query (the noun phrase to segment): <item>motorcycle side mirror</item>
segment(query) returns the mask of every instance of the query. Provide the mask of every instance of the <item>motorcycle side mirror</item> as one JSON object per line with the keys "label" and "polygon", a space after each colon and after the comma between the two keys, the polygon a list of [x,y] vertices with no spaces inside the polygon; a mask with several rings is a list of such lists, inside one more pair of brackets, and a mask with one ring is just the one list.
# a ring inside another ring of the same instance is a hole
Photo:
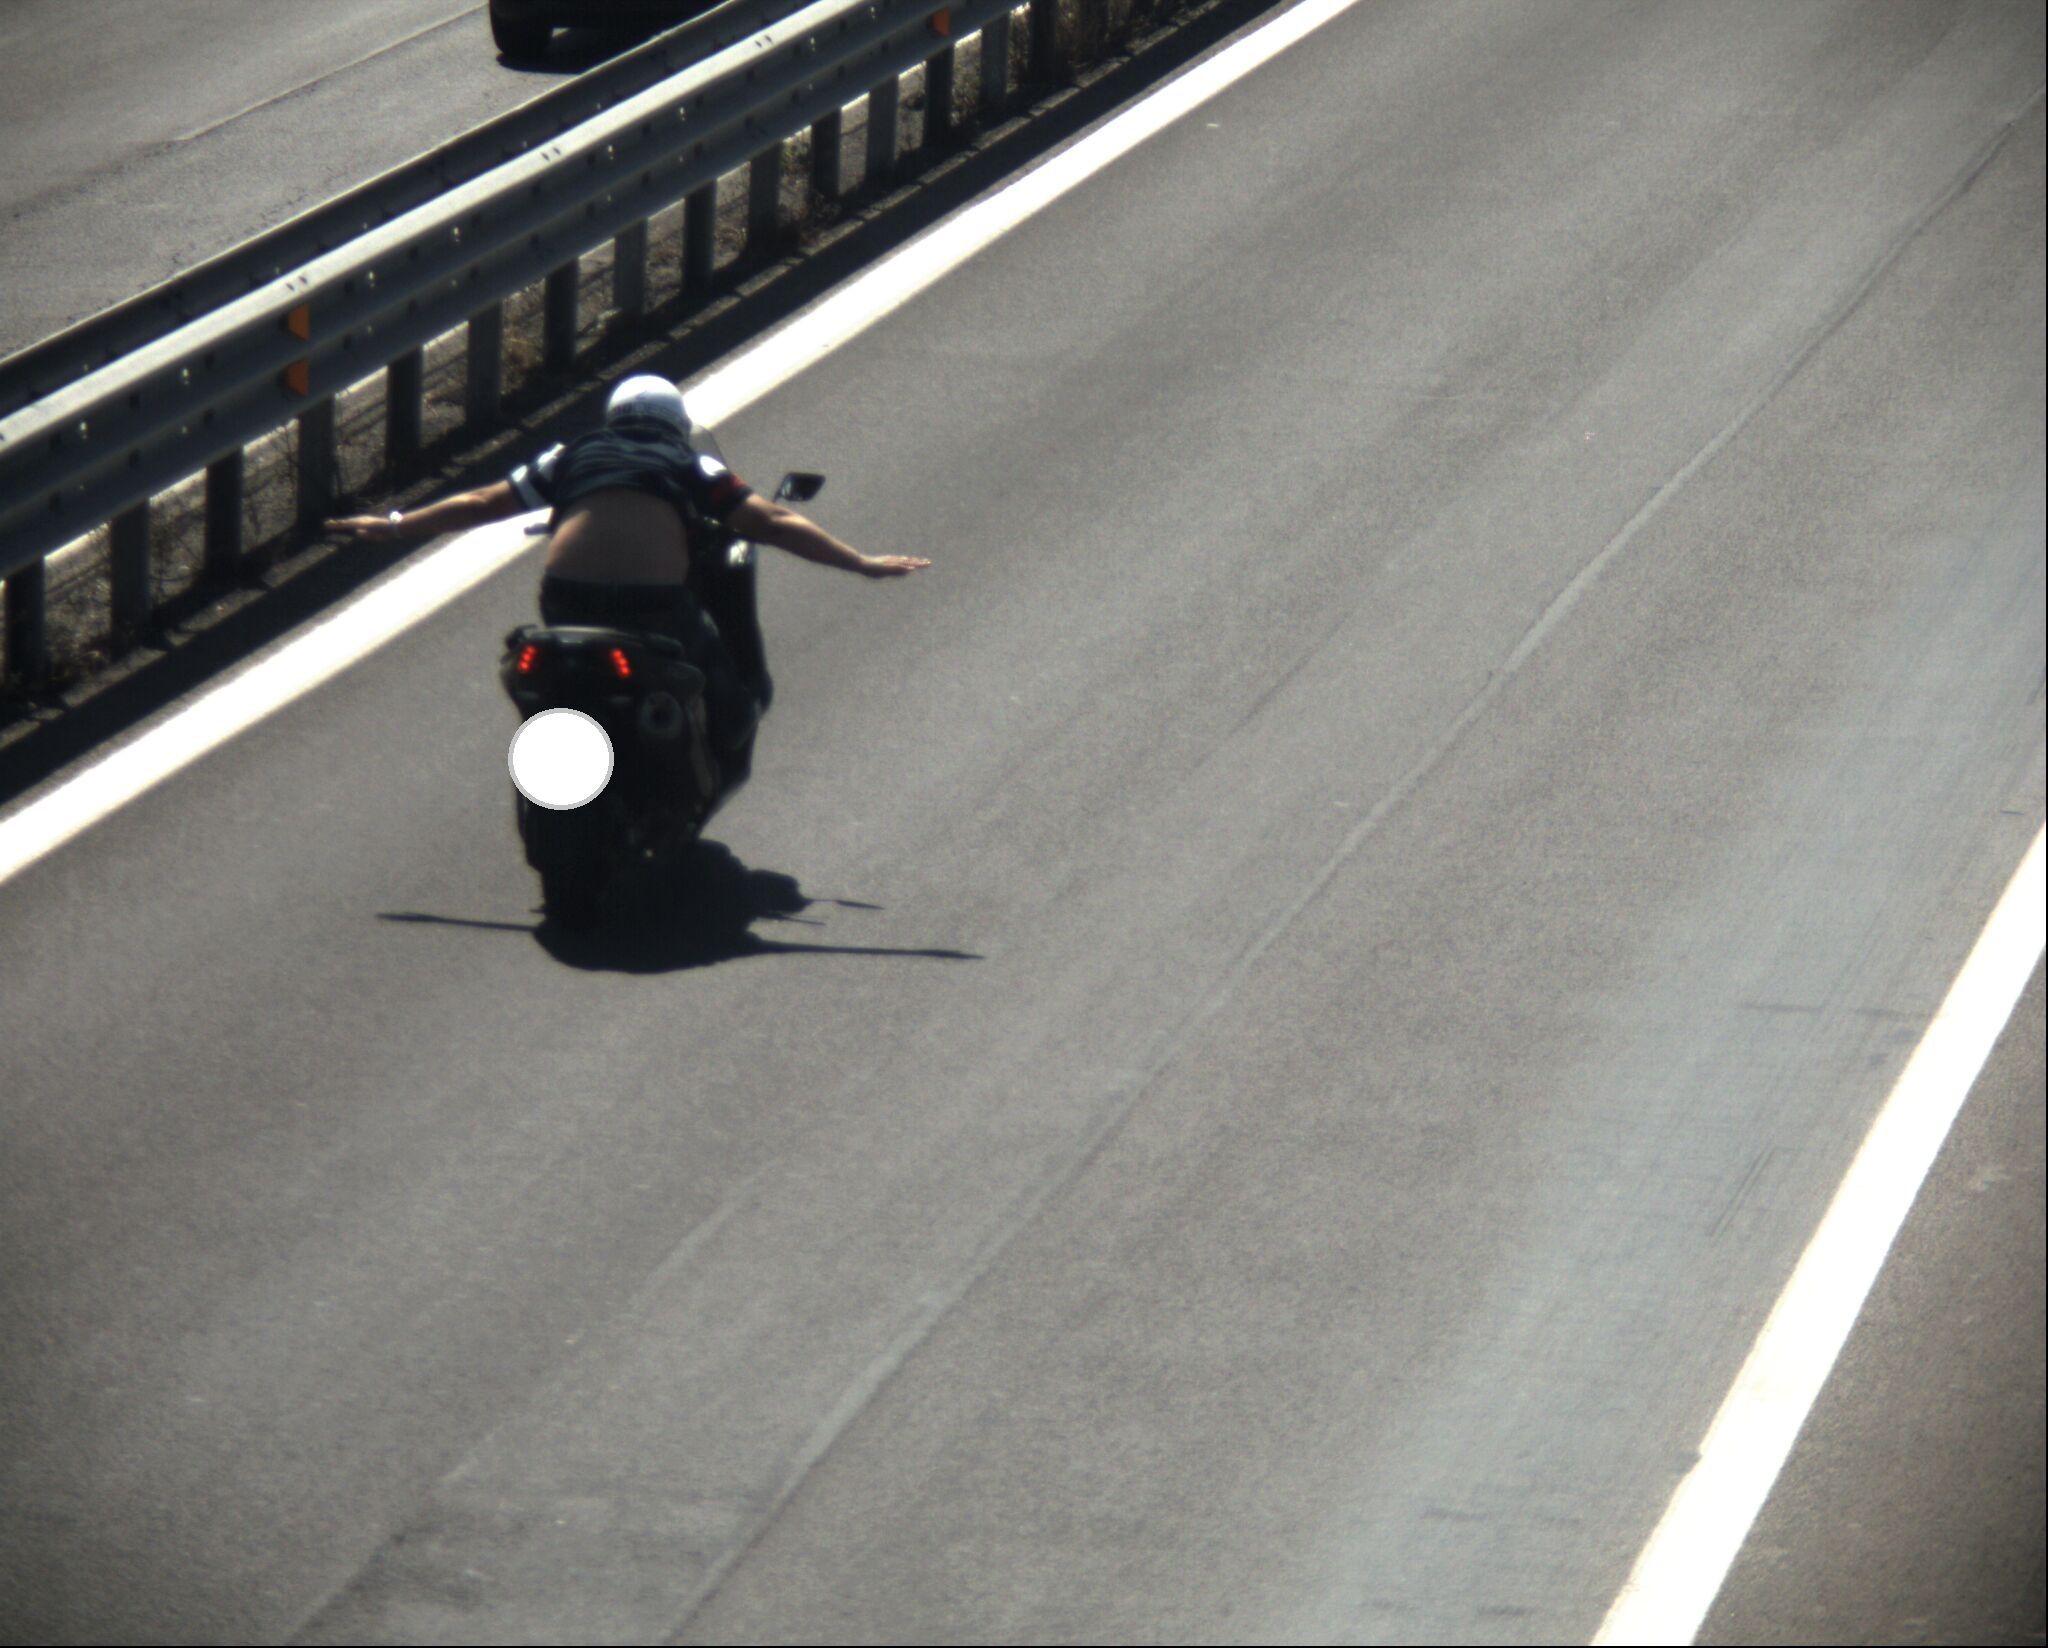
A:
{"label": "motorcycle side mirror", "polygon": [[819,494],[827,478],[822,474],[803,472],[792,472],[784,475],[774,495],[776,501],[800,503],[807,502]]}

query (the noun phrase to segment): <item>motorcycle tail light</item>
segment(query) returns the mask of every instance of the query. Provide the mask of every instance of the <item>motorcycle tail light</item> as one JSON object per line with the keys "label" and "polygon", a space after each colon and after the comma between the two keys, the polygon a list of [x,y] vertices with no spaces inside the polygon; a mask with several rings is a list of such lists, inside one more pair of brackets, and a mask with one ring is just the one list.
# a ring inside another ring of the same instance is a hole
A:
{"label": "motorcycle tail light", "polygon": [[622,649],[614,648],[610,650],[610,660],[617,677],[622,680],[630,679],[632,672],[630,661]]}
{"label": "motorcycle tail light", "polygon": [[531,673],[539,656],[540,649],[537,644],[529,643],[523,646],[517,658],[515,666],[517,672],[521,674]]}

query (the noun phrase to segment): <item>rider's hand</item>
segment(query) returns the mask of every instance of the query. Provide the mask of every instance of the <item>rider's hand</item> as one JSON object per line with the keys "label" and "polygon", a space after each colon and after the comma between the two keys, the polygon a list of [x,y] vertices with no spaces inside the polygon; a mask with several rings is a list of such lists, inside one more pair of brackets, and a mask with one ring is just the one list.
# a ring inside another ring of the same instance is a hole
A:
{"label": "rider's hand", "polygon": [[864,556],[859,570],[867,577],[876,578],[898,576],[929,567],[932,563],[926,558],[911,556],[892,555],[888,556]]}
{"label": "rider's hand", "polygon": [[327,519],[324,523],[324,530],[330,534],[352,537],[357,539],[396,540],[399,535],[395,524],[385,515]]}

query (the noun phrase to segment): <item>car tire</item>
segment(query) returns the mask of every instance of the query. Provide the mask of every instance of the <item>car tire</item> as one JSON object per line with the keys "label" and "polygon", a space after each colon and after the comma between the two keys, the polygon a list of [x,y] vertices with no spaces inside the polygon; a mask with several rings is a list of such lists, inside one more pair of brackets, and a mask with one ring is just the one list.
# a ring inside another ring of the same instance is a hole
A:
{"label": "car tire", "polygon": [[513,61],[533,61],[545,56],[554,25],[546,21],[511,17],[494,4],[490,8],[489,19],[494,43],[506,58]]}

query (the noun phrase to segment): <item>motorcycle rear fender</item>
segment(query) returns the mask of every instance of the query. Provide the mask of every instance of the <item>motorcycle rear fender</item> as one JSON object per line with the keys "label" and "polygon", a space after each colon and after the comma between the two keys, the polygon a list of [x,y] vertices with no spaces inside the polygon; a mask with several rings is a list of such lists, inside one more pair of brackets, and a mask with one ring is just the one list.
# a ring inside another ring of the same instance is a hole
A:
{"label": "motorcycle rear fender", "polygon": [[[500,666],[501,686],[525,714],[557,705],[590,709],[599,704],[625,713],[649,688],[662,688],[685,698],[702,692],[702,677],[689,665],[683,647],[671,638],[634,631],[578,626],[523,625],[509,632]],[[517,661],[529,645],[539,649],[532,668],[522,673]],[[621,680],[611,658],[615,651],[625,655],[631,674]]]}

